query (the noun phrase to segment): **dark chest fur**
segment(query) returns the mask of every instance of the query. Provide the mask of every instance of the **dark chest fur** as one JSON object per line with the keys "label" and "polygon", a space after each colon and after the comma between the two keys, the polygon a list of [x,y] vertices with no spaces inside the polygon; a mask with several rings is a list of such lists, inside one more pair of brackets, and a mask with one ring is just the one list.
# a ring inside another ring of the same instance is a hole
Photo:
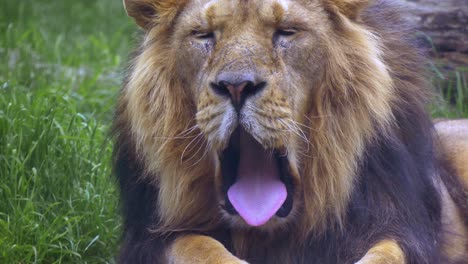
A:
{"label": "dark chest fur", "polygon": [[[407,256],[407,263],[443,263],[440,254],[441,240],[439,236],[441,215],[440,198],[433,184],[435,178],[441,171],[434,155],[432,125],[429,119],[423,111],[412,111],[408,108],[395,113],[398,122],[393,134],[381,138],[368,146],[365,154],[360,163],[360,167],[351,199],[346,214],[346,220],[342,229],[331,227],[322,234],[298,243],[293,231],[287,236],[266,240],[249,238],[248,249],[241,252],[233,251],[232,230],[218,230],[209,234],[223,243],[228,249],[252,263],[353,263],[360,259],[371,246],[381,239],[392,239],[398,242]],[[120,259],[122,263],[164,263],[162,259],[164,250],[173,236],[156,237],[148,231],[158,222],[157,201],[158,188],[142,180],[143,166],[136,157],[128,135],[122,132],[115,154],[115,167],[121,186],[124,215],[125,236]]]}
{"label": "dark chest fur", "polygon": [[248,251],[240,253],[251,263],[354,263],[360,259],[370,247],[382,239],[392,239],[398,242],[406,254],[408,263],[441,263],[440,248],[441,240],[440,235],[440,203],[438,194],[432,183],[435,170],[433,160],[431,146],[426,144],[420,146],[417,151],[414,147],[411,151],[401,140],[386,141],[369,147],[367,155],[362,163],[360,175],[348,208],[345,225],[342,229],[331,228],[321,235],[309,238],[306,243],[297,243],[293,234],[284,236],[273,242],[262,242],[269,240],[260,239],[251,239]]}

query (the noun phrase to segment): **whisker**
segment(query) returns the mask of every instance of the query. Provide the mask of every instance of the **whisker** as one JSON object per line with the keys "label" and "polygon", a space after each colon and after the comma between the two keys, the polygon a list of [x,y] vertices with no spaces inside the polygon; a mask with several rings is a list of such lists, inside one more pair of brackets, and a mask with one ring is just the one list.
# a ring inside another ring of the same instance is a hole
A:
{"label": "whisker", "polygon": [[187,129],[182,131],[178,134],[173,137],[156,137],[154,138],[161,139],[180,139],[191,138],[195,136],[186,136],[198,128],[198,125],[196,124]]}
{"label": "whisker", "polygon": [[297,151],[298,154],[305,157],[312,159],[315,159],[316,157],[308,155],[309,154],[305,154],[307,153],[303,151]]}
{"label": "whisker", "polygon": [[[208,148],[208,144],[204,144],[205,148],[205,149],[202,155],[195,163],[190,166],[189,167],[189,168],[193,167],[199,163],[199,162],[203,160],[207,153],[208,153],[210,148]],[[198,154],[198,151],[197,152]]]}
{"label": "whisker", "polygon": [[[333,117],[332,115],[328,115],[316,116],[311,116],[309,117],[304,114],[302,115],[311,123],[315,122],[311,119],[327,118]],[[314,131],[319,131],[321,129],[321,125],[320,128],[319,128]]]}
{"label": "whisker", "polygon": [[194,125],[183,131],[176,136],[185,136],[197,129],[198,129],[198,124],[194,124]]}
{"label": "whisker", "polygon": [[191,133],[198,128],[198,125],[196,123],[195,125],[183,131],[177,135],[173,137],[155,137],[158,139],[166,139],[160,147],[159,145],[159,149],[160,149],[164,148],[167,144],[173,140],[180,139],[188,139],[196,137],[196,135],[194,135],[188,136],[189,133]]}
{"label": "whisker", "polygon": [[[307,154],[306,151],[307,153],[310,149],[309,147],[310,141],[309,144],[305,144],[307,145],[307,150],[303,151],[299,150],[298,149],[296,153],[302,156],[309,158],[314,158],[314,157]],[[286,135],[282,135],[284,142],[287,142],[288,138]],[[285,149],[286,153],[284,155],[287,157],[289,154],[289,149],[287,148]],[[291,130],[286,130],[289,131]],[[300,147],[299,149],[301,149]],[[302,140],[302,137],[301,138]]]}
{"label": "whisker", "polygon": [[311,144],[304,133],[298,126],[291,122],[288,122],[284,120],[279,119],[279,121],[283,124],[288,128],[289,128],[289,132],[291,132],[295,134],[304,141],[305,144],[306,142],[307,147],[307,151],[309,151],[309,146],[311,146]]}
{"label": "whisker", "polygon": [[307,128],[314,131],[318,131],[316,129],[301,123],[289,118],[287,120],[294,123],[295,124],[302,127]]}
{"label": "whisker", "polygon": [[156,137],[154,138],[161,139],[166,139],[170,140],[175,139],[186,139],[195,137],[195,135],[191,136],[181,137],[176,136],[174,137]]}
{"label": "whisker", "polygon": [[[194,158],[195,158],[198,153],[199,153],[202,148],[200,147],[196,150],[196,152],[191,155],[192,156],[185,160],[186,162],[190,161]],[[194,147],[198,145],[203,141],[203,138],[202,137],[198,139],[193,145]]]}
{"label": "whisker", "polygon": [[181,164],[183,162],[183,158],[185,154],[185,153],[190,146],[192,145],[194,141],[195,141],[199,142],[198,141],[203,134],[201,133],[199,133],[195,138],[190,141],[184,149],[181,155],[180,160]]}

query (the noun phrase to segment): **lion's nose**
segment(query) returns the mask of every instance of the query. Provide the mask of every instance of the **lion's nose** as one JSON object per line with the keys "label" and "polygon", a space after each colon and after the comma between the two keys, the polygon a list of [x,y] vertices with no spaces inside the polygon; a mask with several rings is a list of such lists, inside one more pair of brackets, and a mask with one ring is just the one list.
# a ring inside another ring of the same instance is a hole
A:
{"label": "lion's nose", "polygon": [[[211,83],[212,89],[218,94],[230,98],[236,110],[239,110],[242,106],[247,98],[256,94],[260,91],[266,86],[266,82],[263,81],[255,82],[255,78],[242,78],[240,81],[239,78],[218,78],[218,83]],[[229,75],[225,77],[230,77]]]}

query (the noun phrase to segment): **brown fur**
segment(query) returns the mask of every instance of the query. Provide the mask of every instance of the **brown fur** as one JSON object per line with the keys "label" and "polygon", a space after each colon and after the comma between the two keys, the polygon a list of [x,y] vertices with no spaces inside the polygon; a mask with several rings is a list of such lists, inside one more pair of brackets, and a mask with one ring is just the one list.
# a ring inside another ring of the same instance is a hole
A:
{"label": "brown fur", "polygon": [[355,264],[399,264],[406,263],[404,254],[402,250],[398,245],[396,241],[388,240],[383,240],[376,245],[372,247],[360,261]]}
{"label": "brown fur", "polygon": [[204,264],[208,263],[231,264],[246,264],[246,262],[240,260],[227,251],[221,243],[207,236],[195,235],[186,235],[188,236],[183,236],[175,240],[168,252],[168,263],[181,263]]}
{"label": "brown fur", "polygon": [[[468,259],[468,200],[466,200],[468,187],[468,120],[445,120],[437,122],[435,126],[440,140],[439,150],[454,170],[453,174],[458,176],[461,181],[452,180],[445,185],[442,193],[444,197],[443,202],[443,221],[448,234],[458,234],[454,236],[448,236],[446,245],[444,249],[447,254],[460,261]],[[464,185],[465,193],[459,193],[459,186],[452,186],[460,183]],[[459,201],[457,204],[454,200]]]}
{"label": "brown fur", "polygon": [[[287,91],[270,89],[259,103],[264,109],[259,118],[274,118],[276,111],[285,111],[282,117],[286,120],[292,118],[301,123],[309,123],[303,115],[308,112],[307,117],[333,117],[334,120],[324,127],[320,119],[312,123],[307,140],[310,154],[321,153],[321,159],[304,164],[305,175],[328,175],[328,177],[301,177],[309,182],[302,185],[310,196],[305,197],[305,208],[312,211],[305,214],[304,225],[310,229],[319,224],[321,229],[327,222],[328,217],[341,218],[353,185],[351,176],[345,176],[353,173],[366,141],[371,140],[375,125],[383,127],[392,120],[390,109],[394,94],[392,90],[392,81],[385,66],[381,62],[381,56],[375,35],[341,16],[344,33],[351,39],[346,39],[321,32],[328,53],[319,55],[328,57],[330,70],[323,74],[320,85],[311,97],[319,99],[312,105],[315,109],[306,109],[306,102],[300,102],[299,98],[306,96],[305,92],[292,87]],[[204,151],[195,152],[200,149],[206,149],[204,139],[193,140],[199,131],[195,130],[184,133],[195,125],[194,114],[195,108],[193,100],[189,97],[199,98],[197,118],[198,125],[208,138],[211,131],[205,121],[218,114],[214,108],[220,101],[205,89],[198,96],[192,93],[179,76],[171,76],[180,72],[174,62],[155,55],[178,52],[178,49],[159,50],[171,47],[163,43],[169,39],[156,37],[164,34],[165,27],[155,27],[147,34],[144,45],[148,45],[134,63],[134,76],[130,76],[128,91],[125,95],[128,99],[128,113],[137,142],[148,161],[149,171],[156,171],[175,176],[166,176],[158,181],[169,194],[161,196],[160,204],[166,209],[161,210],[166,216],[162,220],[177,230],[177,223],[186,224],[200,208],[186,209],[183,203],[187,200],[199,201],[205,199],[206,194],[201,191],[205,188],[186,188],[195,184],[210,185],[209,152],[202,160],[192,155],[202,155]],[[272,147],[288,146],[290,153],[299,155],[298,150],[301,139],[289,135],[285,140],[283,135],[268,134],[263,136]],[[244,55],[244,50],[240,49],[219,57],[226,63]],[[277,131],[287,130],[289,127],[279,121],[272,124]],[[227,141],[221,142],[214,140],[210,143],[215,150],[221,149]],[[295,93],[293,102],[283,102],[281,98],[285,98],[291,91]],[[348,109],[344,112],[336,108],[336,104],[350,105]],[[360,72],[350,72],[351,65],[362,68]],[[292,113],[290,104],[295,104],[296,115]],[[341,87],[339,91],[330,91],[329,87]],[[221,8],[223,4],[217,4],[211,8]],[[265,68],[274,67],[269,61]],[[352,50],[343,47],[354,45]],[[204,178],[203,182],[195,183],[200,178]],[[251,41],[257,41],[252,34]],[[198,161],[197,167],[191,165]],[[160,159],[165,164],[158,164]],[[328,204],[335,205],[329,209]],[[187,26],[192,24],[189,19]],[[353,106],[360,105],[359,109]]]}
{"label": "brown fur", "polygon": [[[366,24],[371,18],[361,13],[369,4],[368,0],[227,1],[124,0],[127,11],[145,31],[139,54],[132,60],[132,68],[120,99],[120,112],[117,122],[125,124],[134,143],[136,152],[144,165],[144,178],[159,189],[157,206],[159,220],[152,231],[156,234],[172,234],[176,232],[208,232],[228,223],[235,229],[242,226],[240,218],[228,216],[219,209],[225,205],[222,199],[220,168],[218,155],[226,146],[234,126],[226,125],[224,117],[229,115],[230,102],[212,93],[209,82],[222,72],[251,70],[267,79],[268,85],[262,93],[246,103],[245,128],[266,148],[282,149],[288,153],[295,189],[294,197],[295,203],[291,216],[285,219],[272,219],[262,230],[268,232],[296,227],[293,235],[302,242],[311,235],[319,236],[331,228],[343,229],[347,209],[357,180],[356,173],[368,145],[387,133],[391,133],[398,122],[393,111],[409,102],[416,111],[423,111],[427,99],[426,84],[422,75],[413,75],[412,70],[418,71],[421,66],[417,65],[410,70],[408,65],[400,64],[400,52],[404,53],[393,39],[403,37],[398,35],[392,36]],[[206,237],[188,236],[189,240],[176,240],[168,259],[175,258],[174,263],[185,263],[186,257],[196,253],[207,244],[208,252],[222,248],[220,258],[231,258],[230,254],[214,240],[212,248]],[[405,263],[403,252],[395,241],[384,239],[368,252],[361,263]],[[246,252],[250,232],[240,229],[231,242],[236,253]],[[272,46],[271,39],[277,28],[295,29],[297,33]],[[196,37],[207,32],[213,32],[222,40],[212,43]],[[456,158],[466,154],[462,148],[453,155],[462,176],[466,163]],[[405,101],[408,94],[417,99],[410,102]],[[388,259],[393,260],[369,261],[365,259]],[[409,76],[410,80],[394,76]],[[218,259],[208,263],[222,263]],[[418,56],[409,52],[406,56]],[[459,216],[453,220],[460,222]]]}
{"label": "brown fur", "polygon": [[436,128],[440,138],[442,142],[442,147],[446,153],[445,154],[452,163],[453,166],[456,170],[456,174],[460,176],[465,187],[468,188],[468,124],[468,120],[444,120],[436,123]]}

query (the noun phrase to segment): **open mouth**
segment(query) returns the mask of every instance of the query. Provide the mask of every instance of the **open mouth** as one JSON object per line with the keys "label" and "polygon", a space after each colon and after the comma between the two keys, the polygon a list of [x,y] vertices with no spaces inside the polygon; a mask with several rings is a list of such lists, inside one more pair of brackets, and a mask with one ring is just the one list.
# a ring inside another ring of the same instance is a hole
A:
{"label": "open mouth", "polygon": [[293,201],[293,189],[292,178],[289,172],[289,167],[288,158],[278,150],[266,149],[242,128],[237,128],[232,135],[228,146],[222,153],[220,158],[221,164],[221,172],[223,176],[223,192],[225,196],[225,209],[232,214],[238,214],[244,219],[246,223],[252,226],[261,226],[270,220],[273,216],[286,217],[291,212]]}

